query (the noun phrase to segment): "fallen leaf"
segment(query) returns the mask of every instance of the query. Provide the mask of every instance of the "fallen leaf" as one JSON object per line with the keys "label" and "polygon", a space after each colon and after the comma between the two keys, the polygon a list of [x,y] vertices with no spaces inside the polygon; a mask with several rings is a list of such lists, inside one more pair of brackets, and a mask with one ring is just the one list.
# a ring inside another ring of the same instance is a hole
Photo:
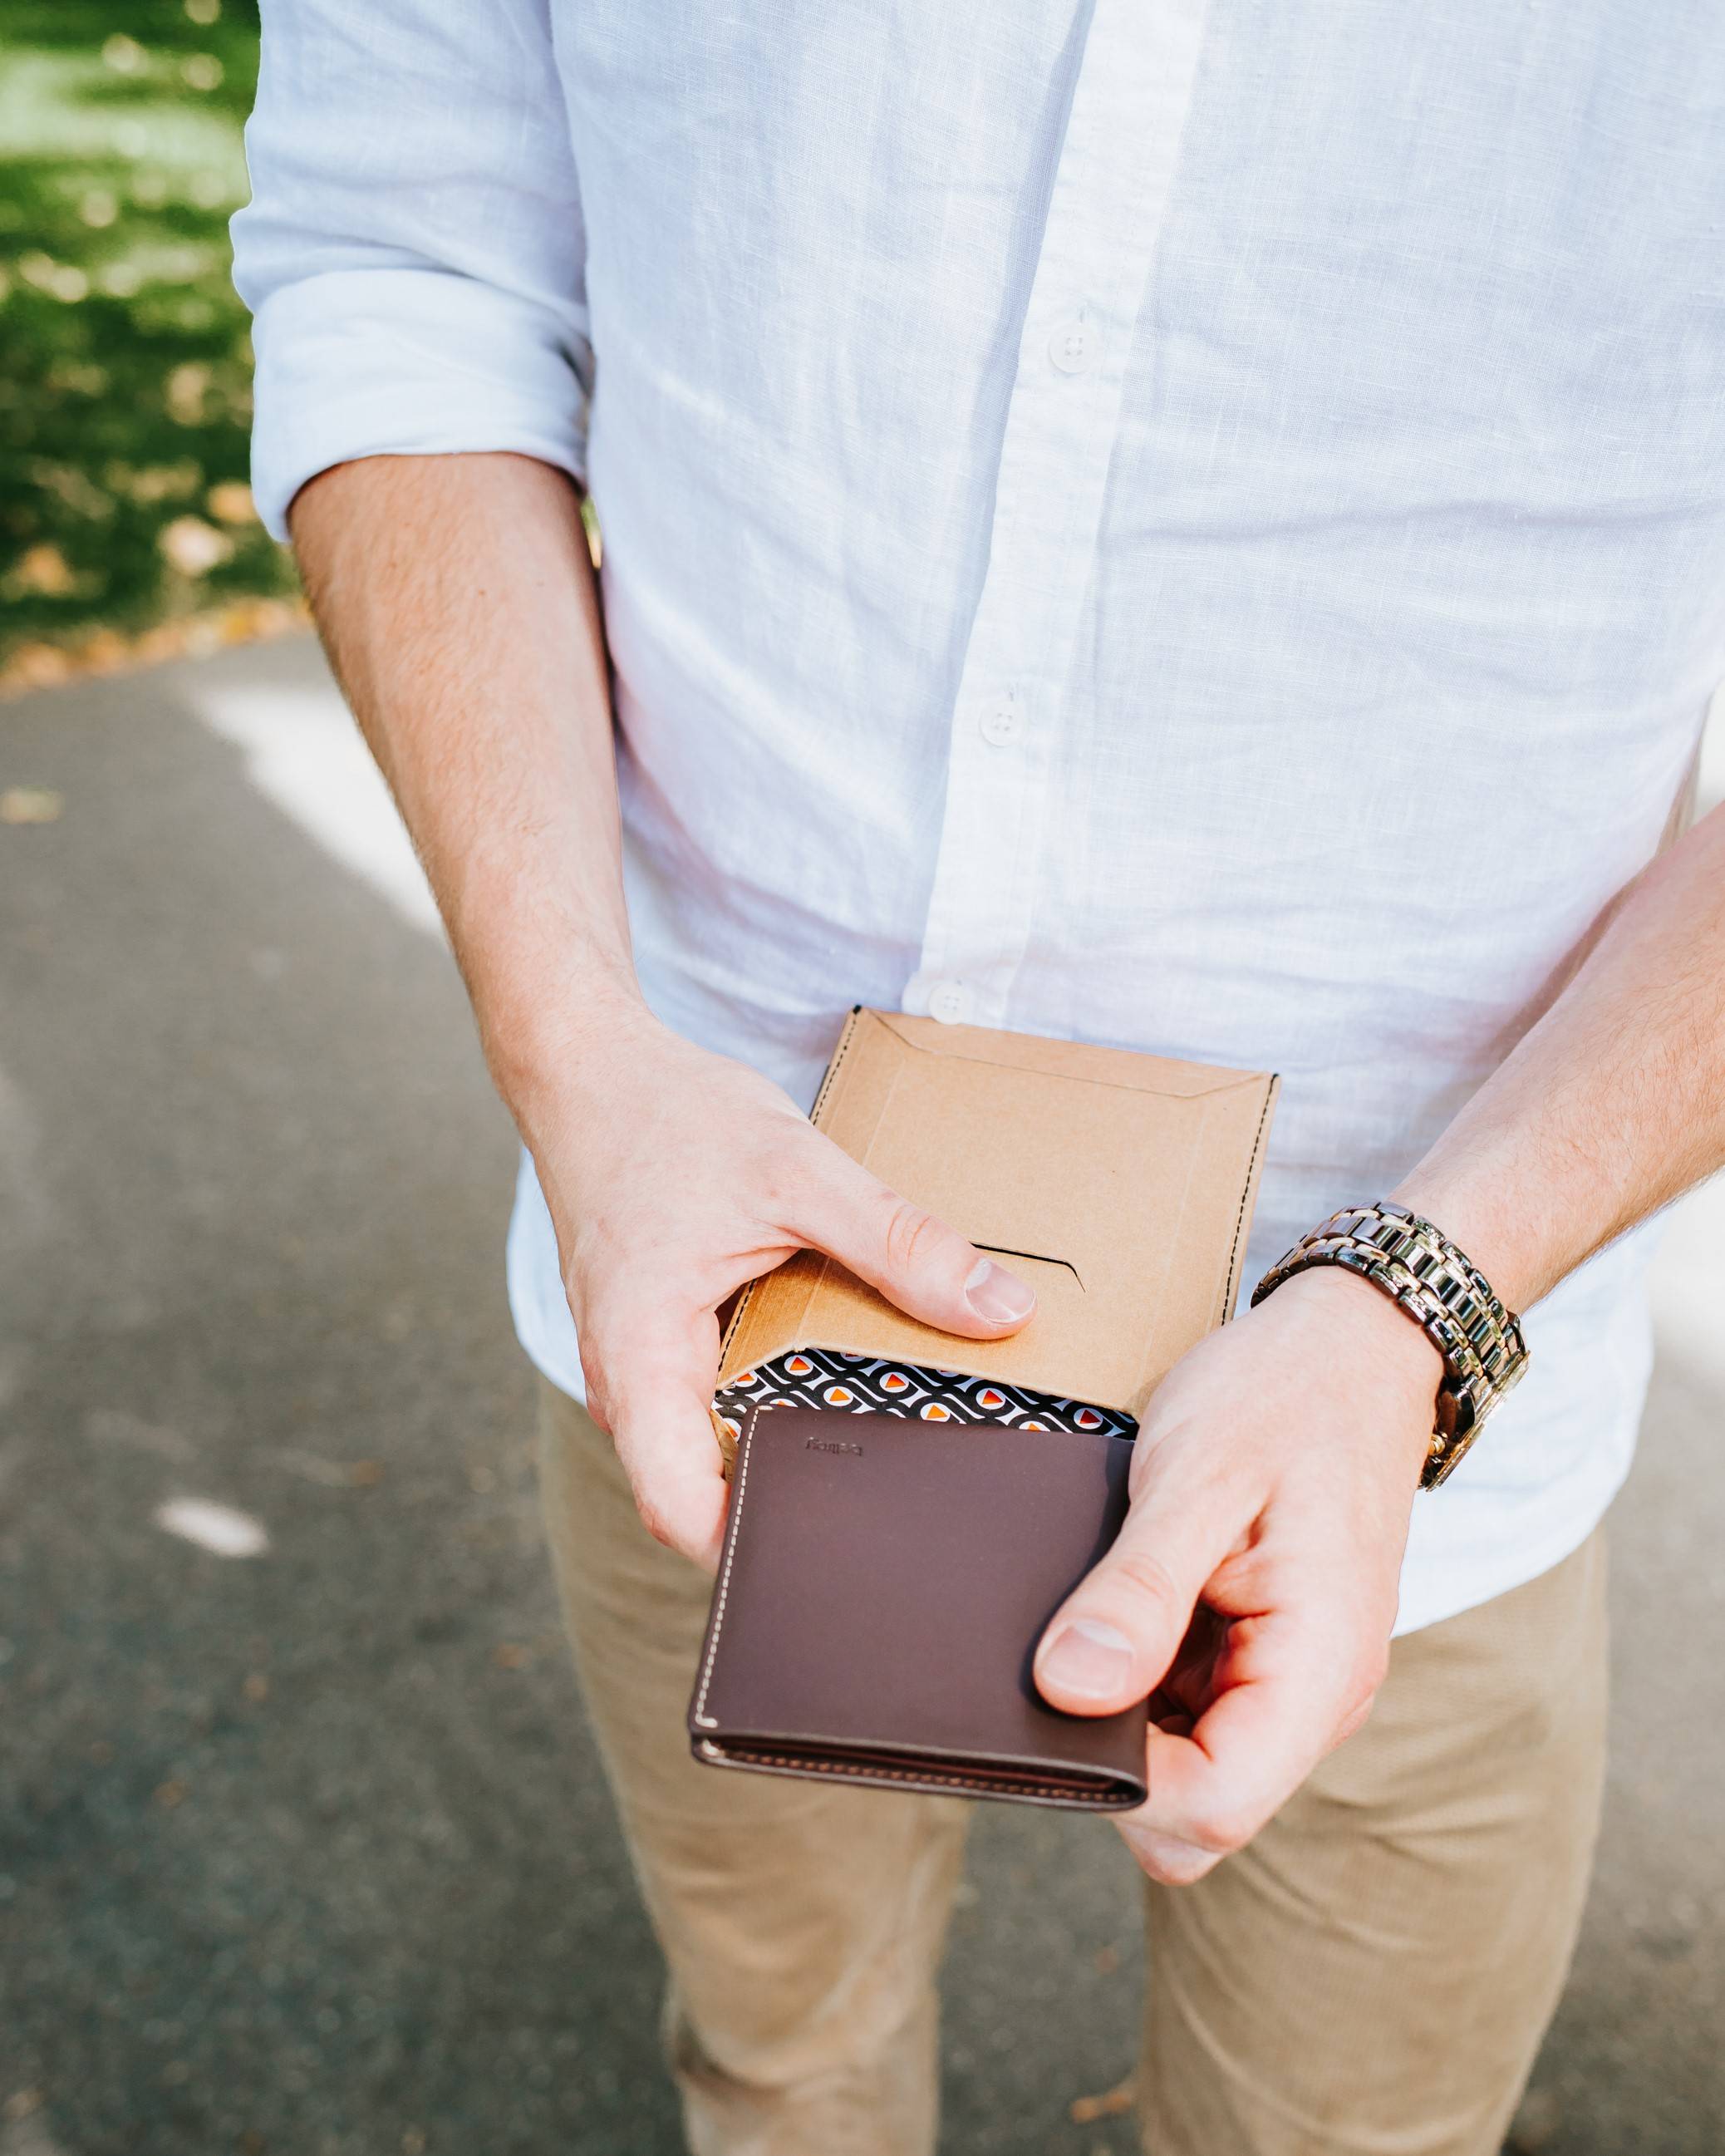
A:
{"label": "fallen leaf", "polygon": [[270,639],[305,629],[310,624],[310,612],[301,598],[240,599],[210,612],[166,622],[129,639],[105,629],[65,647],[40,643],[22,645],[0,667],[0,701],[66,681],[88,672],[115,672],[121,665],[141,666],[203,650]]}
{"label": "fallen leaf", "polygon": [[383,1480],[384,1465],[378,1460],[334,1461],[299,1448],[287,1447],[279,1450],[276,1456],[280,1465],[306,1480],[332,1488],[375,1488]]}
{"label": "fallen leaf", "polygon": [[64,811],[64,798],[59,792],[46,788],[16,787],[0,791],[0,822],[13,825],[45,824],[59,821]]}
{"label": "fallen leaf", "polygon": [[9,685],[25,690],[54,685],[70,678],[75,668],[69,653],[51,645],[32,644],[18,649],[8,666],[6,677]]}
{"label": "fallen leaf", "polygon": [[169,1779],[158,1786],[153,1794],[156,1804],[166,1810],[177,1807],[189,1793],[187,1784],[177,1779]]}
{"label": "fallen leaf", "polygon": [[1135,2077],[1130,2076],[1113,2088],[1102,2093],[1075,2098],[1069,2106],[1069,2117],[1074,2124],[1089,2124],[1104,2118],[1124,2114],[1132,2109],[1136,2100]]}
{"label": "fallen leaf", "polygon": [[129,647],[125,638],[111,629],[97,630],[79,649],[79,663],[84,670],[95,674],[107,674],[117,671],[125,664],[129,655]]}
{"label": "fallen leaf", "polygon": [[270,1687],[269,1675],[261,1671],[253,1671],[248,1674],[243,1681],[242,1689],[245,1697],[252,1702],[260,1703],[269,1697]]}
{"label": "fallen leaf", "polygon": [[135,648],[136,656],[144,665],[185,656],[187,648],[187,623],[182,619],[157,624],[141,635]]}

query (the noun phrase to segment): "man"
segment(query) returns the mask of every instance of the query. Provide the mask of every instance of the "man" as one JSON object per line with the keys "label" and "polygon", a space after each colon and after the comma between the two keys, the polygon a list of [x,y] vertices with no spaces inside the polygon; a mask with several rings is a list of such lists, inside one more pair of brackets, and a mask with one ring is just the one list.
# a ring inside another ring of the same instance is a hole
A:
{"label": "man", "polygon": [[[1186,1358],[1149,1412],[1127,1531],[1044,1639],[1037,1678],[1057,1705],[1107,1712],[1155,1690],[1199,1613],[1175,1716],[1150,1736],[1150,1802],[1123,1830],[1152,1883],[1144,2131],[1174,2156],[1348,2150],[1476,2156],[1497,2148],[1564,1979],[1591,1858],[1604,1744],[1601,1517],[1627,1467],[1649,1360],[1640,1221],[1725,1158],[1725,823],[1681,826],[1704,706],[1725,670],[1724,36],[1710,9],[1209,0],[1031,0],[1013,8],[844,8],[816,0],[681,12],[621,0],[275,0],[249,143],[257,200],[235,223],[239,285],[257,311],[259,502],[296,546],[327,644],[425,860],[526,1153],[509,1247],[513,1307],[545,1385],[545,1496],[583,1680],[671,1972],[671,2046],[695,2150],[926,2152],[933,2140],[934,1974],[964,1825],[958,1805],[697,1769],[681,1722],[726,1499],[708,1417],[721,1301],[801,1245],[826,1250],[919,1318],[978,1340],[1026,1322],[1030,1291],[842,1157],[802,1119],[844,1010],[856,1001],[1282,1073],[1248,1281],[1339,1205],[1390,1198],[1435,1225],[1527,1322],[1529,1374],[1441,1491],[1415,1496],[1456,1358],[1369,1281],[1328,1264],[1292,1277]],[[603,630],[579,509],[586,493],[603,533]]]}

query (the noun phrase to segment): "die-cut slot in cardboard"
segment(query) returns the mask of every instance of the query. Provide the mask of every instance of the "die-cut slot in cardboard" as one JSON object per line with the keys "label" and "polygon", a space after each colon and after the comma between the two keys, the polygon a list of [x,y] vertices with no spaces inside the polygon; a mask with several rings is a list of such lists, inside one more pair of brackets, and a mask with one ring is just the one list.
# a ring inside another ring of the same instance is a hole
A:
{"label": "die-cut slot in cardboard", "polygon": [[[738,1374],[796,1348],[822,1348],[950,1369],[1107,1406],[1138,1418],[1161,1377],[1200,1337],[1231,1315],[1277,1083],[1274,1076],[857,1007],[845,1025],[811,1115],[817,1127],[893,1189],[935,1214],[1035,1286],[1037,1309],[1025,1329],[1007,1340],[970,1342],[910,1319],[830,1257],[804,1250],[745,1291],[724,1336],[718,1390]],[[729,1454],[731,1436],[714,1418],[721,1444]]]}

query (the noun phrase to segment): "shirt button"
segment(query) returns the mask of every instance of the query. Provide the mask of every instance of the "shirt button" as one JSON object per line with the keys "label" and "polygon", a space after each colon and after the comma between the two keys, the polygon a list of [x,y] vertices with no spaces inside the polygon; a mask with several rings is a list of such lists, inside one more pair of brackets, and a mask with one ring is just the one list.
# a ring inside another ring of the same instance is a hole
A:
{"label": "shirt button", "polygon": [[934,987],[929,998],[929,1014],[938,1021],[944,1024],[962,1023],[966,1018],[971,1004],[969,992],[962,984],[954,982],[944,982]]}
{"label": "shirt button", "polygon": [[1087,371],[1094,362],[1099,352],[1101,340],[1098,331],[1081,317],[1075,317],[1057,327],[1050,340],[1049,351],[1053,365],[1063,372],[1076,374]]}
{"label": "shirt button", "polygon": [[1009,696],[1003,698],[984,711],[980,722],[980,730],[985,740],[992,745],[1004,747],[1016,743],[1023,737],[1026,723],[1025,716],[1016,700]]}

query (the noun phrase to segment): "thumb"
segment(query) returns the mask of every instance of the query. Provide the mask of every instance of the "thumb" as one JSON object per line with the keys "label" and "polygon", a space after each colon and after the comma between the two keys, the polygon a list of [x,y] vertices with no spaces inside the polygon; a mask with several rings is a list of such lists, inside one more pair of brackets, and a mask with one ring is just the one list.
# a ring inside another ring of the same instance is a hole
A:
{"label": "thumb", "polygon": [[1031,1317],[1037,1299],[1030,1284],[1002,1267],[940,1219],[889,1189],[834,1147],[827,1173],[804,1199],[792,1229],[806,1243],[831,1255],[909,1316],[939,1329],[966,1337],[990,1339],[1017,1330]]}
{"label": "thumb", "polygon": [[1118,1712],[1150,1696],[1166,1676],[1191,1625],[1195,1606],[1207,1581],[1226,1553],[1231,1537],[1188,1503],[1175,1519],[1166,1500],[1148,1491],[1136,1497],[1118,1540],[1050,1621],[1036,1650],[1034,1673],[1037,1688],[1050,1703],[1069,1712],[1099,1715]]}

